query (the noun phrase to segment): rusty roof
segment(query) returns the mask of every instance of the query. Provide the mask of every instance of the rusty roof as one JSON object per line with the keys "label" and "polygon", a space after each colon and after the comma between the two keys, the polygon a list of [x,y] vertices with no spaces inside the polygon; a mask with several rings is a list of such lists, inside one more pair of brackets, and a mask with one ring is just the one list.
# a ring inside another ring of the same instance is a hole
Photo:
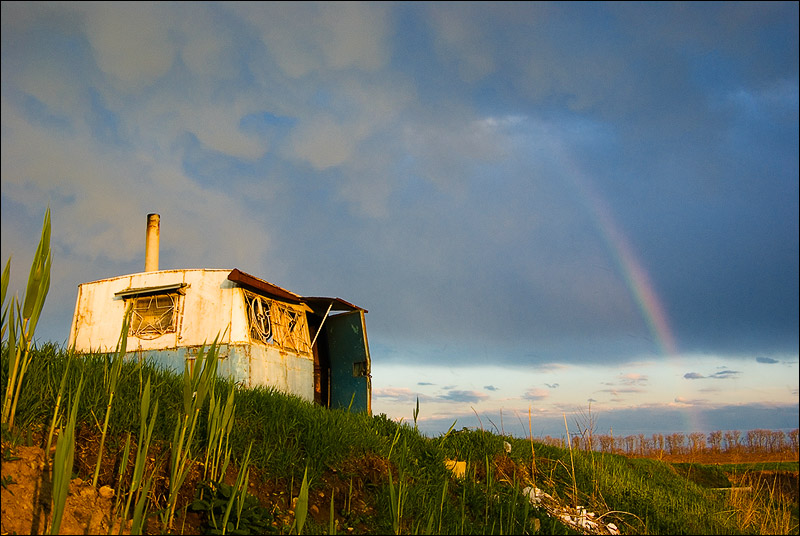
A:
{"label": "rusty roof", "polygon": [[228,276],[228,280],[275,297],[297,303],[304,303],[311,307],[318,314],[322,311],[323,315],[330,305],[332,311],[346,311],[363,310],[366,314],[367,310],[346,301],[340,298],[320,297],[304,297],[261,279],[241,271],[238,269],[233,269]]}
{"label": "rusty roof", "polygon": [[278,286],[234,268],[228,276],[228,279],[234,282],[271,295],[277,297],[298,303],[302,302],[302,297]]}
{"label": "rusty roof", "polygon": [[318,309],[322,309],[327,310],[328,306],[332,304],[331,311],[346,311],[361,310],[367,313],[368,311],[363,308],[348,302],[340,298],[320,297],[303,297],[303,300],[307,303],[317,312]]}

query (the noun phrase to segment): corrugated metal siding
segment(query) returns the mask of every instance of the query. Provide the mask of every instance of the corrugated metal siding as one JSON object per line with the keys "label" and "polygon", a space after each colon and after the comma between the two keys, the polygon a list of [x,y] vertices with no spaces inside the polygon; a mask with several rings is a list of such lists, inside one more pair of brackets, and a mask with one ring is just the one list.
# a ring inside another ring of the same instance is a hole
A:
{"label": "corrugated metal siding", "polygon": [[185,293],[180,299],[176,330],[151,339],[143,339],[133,336],[128,336],[127,355],[131,358],[146,358],[159,365],[181,373],[187,358],[196,355],[199,347],[212,342],[217,334],[221,334],[219,373],[249,387],[261,385],[271,386],[313,402],[313,360],[311,356],[296,355],[276,347],[251,341],[243,290],[228,278],[230,270],[168,270],[127,275],[79,285],[74,318],[69,341],[70,348],[73,344],[78,352],[113,352],[118,341],[125,311],[126,301],[115,293],[126,290],[179,284],[186,284]]}
{"label": "corrugated metal siding", "polygon": [[[258,344],[224,344],[219,346],[218,375],[230,378],[245,387],[268,386],[313,402],[313,360],[281,351],[276,348]],[[196,357],[200,347],[192,346],[161,350],[143,350],[126,353],[128,359],[145,359],[156,365],[179,373],[183,373],[185,361]]]}

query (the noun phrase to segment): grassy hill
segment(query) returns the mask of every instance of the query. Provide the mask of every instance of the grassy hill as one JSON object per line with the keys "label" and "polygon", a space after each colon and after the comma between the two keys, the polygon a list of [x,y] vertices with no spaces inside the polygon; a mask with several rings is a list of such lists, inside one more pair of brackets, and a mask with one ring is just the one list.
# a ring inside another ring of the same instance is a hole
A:
{"label": "grassy hill", "polygon": [[[478,429],[460,429],[433,438],[420,435],[413,423],[398,423],[384,416],[325,409],[270,389],[242,389],[223,379],[195,377],[179,375],[142,363],[91,356],[70,359],[68,352],[48,343],[34,350],[21,390],[14,428],[3,430],[3,504],[20,483],[5,472],[24,449],[38,449],[45,469],[36,477],[55,488],[59,471],[75,496],[88,493],[74,489],[76,477],[84,488],[111,488],[106,523],[121,519],[128,501],[128,527],[139,505],[139,517],[133,528],[152,533],[234,533],[385,534],[389,533],[486,534],[571,534],[588,532],[575,524],[582,512],[597,525],[589,531],[608,534],[610,522],[624,534],[699,534],[798,533],[797,505],[768,486],[751,483],[749,492],[718,490],[732,485],[723,468],[708,469],[594,452],[573,451]],[[3,393],[8,383],[8,351],[4,343],[1,374]],[[458,477],[446,467],[446,460],[464,461],[464,476]],[[102,432],[115,374],[116,384],[105,436]],[[3,510],[4,534],[19,511]],[[73,463],[58,454],[68,442],[74,446]],[[71,437],[68,417],[73,407],[75,426]],[[48,504],[41,509],[44,520],[53,515]],[[540,504],[530,501],[538,487]],[[55,461],[52,473],[46,470],[52,457]],[[214,364],[215,352],[210,351],[208,363]],[[57,430],[49,441],[51,426]]]}

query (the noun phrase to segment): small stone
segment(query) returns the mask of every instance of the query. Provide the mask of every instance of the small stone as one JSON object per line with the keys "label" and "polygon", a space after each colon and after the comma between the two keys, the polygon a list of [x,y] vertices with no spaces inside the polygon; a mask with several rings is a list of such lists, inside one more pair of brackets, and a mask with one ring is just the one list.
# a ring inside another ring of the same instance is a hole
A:
{"label": "small stone", "polygon": [[105,499],[109,499],[113,497],[115,493],[114,489],[113,489],[109,486],[102,486],[99,490],[99,496]]}

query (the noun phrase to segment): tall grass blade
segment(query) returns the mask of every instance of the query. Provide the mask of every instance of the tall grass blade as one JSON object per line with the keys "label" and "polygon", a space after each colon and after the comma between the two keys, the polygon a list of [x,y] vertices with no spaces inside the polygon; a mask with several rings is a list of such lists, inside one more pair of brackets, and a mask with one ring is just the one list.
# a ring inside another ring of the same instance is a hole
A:
{"label": "tall grass blade", "polygon": [[60,528],[73,467],[75,446],[74,437],[74,431],[77,418],[77,412],[83,384],[83,377],[81,377],[72,405],[67,425],[58,438],[57,443],[54,464],[52,490],[53,512],[49,534],[61,534]]}
{"label": "tall grass blade", "polygon": [[[31,357],[30,350],[35,330],[50,284],[51,255],[50,246],[50,209],[46,210],[40,241],[31,268],[21,311],[17,299],[13,298],[8,308],[9,350],[9,378],[2,408],[2,422],[11,431],[14,427],[14,419],[23,381]],[[4,271],[0,285],[4,285],[3,296],[3,304],[10,274],[10,259]]]}
{"label": "tall grass blade", "polygon": [[215,381],[218,362],[218,335],[207,351],[204,346],[199,352],[193,368],[190,372],[188,363],[184,365],[183,384],[183,402],[184,410],[182,415],[178,415],[171,448],[170,465],[170,484],[166,508],[162,517],[162,521],[171,531],[178,494],[188,473],[191,460],[191,451],[194,435],[200,412],[207,396],[212,389]]}
{"label": "tall grass blade", "polygon": [[146,520],[149,501],[149,492],[156,474],[152,473],[145,481],[135,505],[134,510],[131,527],[131,534],[143,535],[144,524]]}
{"label": "tall grass blade", "polygon": [[112,534],[115,520],[119,517],[122,507],[123,494],[121,492],[122,488],[122,484],[124,477],[127,472],[128,460],[130,451],[131,439],[131,432],[128,432],[123,450],[116,489],[114,510],[109,524],[108,535]]}
{"label": "tall grass blade", "polygon": [[330,507],[329,520],[329,526],[328,535],[335,535],[336,533],[335,509],[334,507],[335,487],[331,491]]}
{"label": "tall grass blade", "polygon": [[[146,490],[139,486],[142,484],[146,461],[153,430],[155,424],[158,411],[158,400],[155,401],[150,419],[148,424],[147,416],[150,410],[149,409],[151,394],[151,385],[149,375],[144,389],[140,407],[140,430],[135,461],[130,488],[127,493],[127,498],[121,521],[121,527],[125,525],[130,507],[134,497],[137,497],[134,508],[138,505],[142,498],[147,496]],[[122,462],[127,464],[127,458]]]}
{"label": "tall grass blade", "polygon": [[295,510],[295,519],[292,526],[292,531],[296,534],[301,534],[306,520],[308,508],[308,495],[309,491],[308,474],[308,467],[306,466]]}
{"label": "tall grass blade", "polygon": [[48,466],[50,463],[49,453],[55,428],[60,420],[60,409],[66,383],[74,353],[70,351],[67,357],[66,367],[62,376],[54,410],[45,450],[45,461]]}
{"label": "tall grass blade", "polygon": [[129,304],[126,310],[116,350],[111,366],[111,370],[107,385],[108,393],[108,402],[105,413],[97,459],[91,485],[95,488],[97,485],[109,420],[111,415],[113,402],[115,395],[118,381],[127,347],[127,339],[130,320],[132,312],[132,304]]}
{"label": "tall grass blade", "polygon": [[10,276],[10,265],[11,259],[9,258],[2,273],[2,277],[0,279],[0,308],[2,311],[0,314],[0,339],[5,339],[5,334],[7,326],[6,297]]}
{"label": "tall grass blade", "polygon": [[222,525],[222,534],[226,534],[229,529],[229,520],[232,509],[235,503],[237,504],[237,523],[235,527],[230,527],[230,529],[238,529],[239,521],[241,517],[241,512],[247,492],[247,484],[249,480],[249,471],[248,466],[253,442],[251,441],[239,471],[237,478],[233,487],[223,516]]}

